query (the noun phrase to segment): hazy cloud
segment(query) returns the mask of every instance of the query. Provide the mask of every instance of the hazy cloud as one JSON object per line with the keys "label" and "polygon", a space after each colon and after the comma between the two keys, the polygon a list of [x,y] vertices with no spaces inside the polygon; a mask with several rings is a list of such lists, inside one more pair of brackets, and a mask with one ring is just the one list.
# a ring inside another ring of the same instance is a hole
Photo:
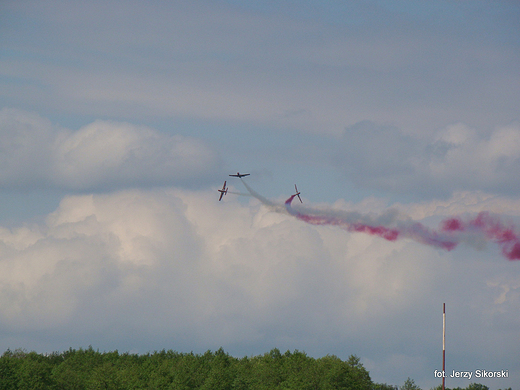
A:
{"label": "hazy cloud", "polygon": [[6,189],[21,188],[57,188],[71,190],[106,189],[141,186],[170,185],[174,183],[195,185],[199,181],[203,181],[219,170],[221,162],[217,154],[209,145],[195,138],[160,133],[150,128],[119,122],[98,120],[75,131],[54,126],[47,120],[35,114],[13,109],[1,109],[0,114],[0,130],[2,134],[0,141],[0,186]]}
{"label": "hazy cloud", "polygon": [[[0,96],[7,105],[27,104],[48,110],[58,106],[66,112],[102,116],[115,115],[130,119],[146,116],[180,117],[302,129],[310,132],[339,134],[343,128],[367,119],[396,125],[402,128],[429,131],[460,121],[476,126],[489,126],[517,119],[519,78],[516,65],[519,60],[518,41],[511,38],[518,29],[514,15],[518,8],[512,5],[492,7],[494,12],[466,10],[453,3],[445,3],[442,17],[424,17],[420,20],[406,11],[374,3],[345,6],[339,14],[326,16],[311,12],[303,18],[297,13],[306,7],[286,7],[285,12],[251,11],[246,7],[206,1],[143,4],[139,2],[99,2],[84,4],[59,1],[46,2],[22,1],[5,6],[5,16],[24,24],[25,29],[14,23],[4,23],[1,43],[9,52],[0,62],[0,72],[5,77]],[[453,15],[471,14],[462,25]]]}

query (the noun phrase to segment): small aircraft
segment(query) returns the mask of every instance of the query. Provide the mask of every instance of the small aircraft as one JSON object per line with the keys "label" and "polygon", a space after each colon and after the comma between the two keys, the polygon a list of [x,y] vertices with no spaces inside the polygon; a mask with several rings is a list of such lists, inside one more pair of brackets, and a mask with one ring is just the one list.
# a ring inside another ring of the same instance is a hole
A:
{"label": "small aircraft", "polygon": [[251,175],[248,173],[244,174],[240,174],[238,171],[236,175],[235,174],[231,174],[228,176],[241,178],[243,177]]}
{"label": "small aircraft", "polygon": [[226,188],[226,181],[225,181],[223,186],[222,189],[218,189],[219,193],[220,191],[220,196],[219,201],[221,201],[223,197],[223,196],[227,194],[228,188]]}
{"label": "small aircraft", "polygon": [[298,196],[298,200],[299,199],[301,203],[303,203],[301,198],[300,195],[301,192],[298,191],[296,184],[295,183],[295,187],[296,193],[292,196]]}

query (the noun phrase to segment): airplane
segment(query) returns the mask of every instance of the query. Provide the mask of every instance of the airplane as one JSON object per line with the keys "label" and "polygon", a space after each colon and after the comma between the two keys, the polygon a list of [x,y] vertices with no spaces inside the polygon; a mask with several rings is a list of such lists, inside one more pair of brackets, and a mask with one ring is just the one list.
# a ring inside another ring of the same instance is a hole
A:
{"label": "airplane", "polygon": [[244,174],[240,174],[238,171],[236,175],[235,174],[231,174],[228,176],[241,178],[243,177],[251,175],[248,173]]}
{"label": "airplane", "polygon": [[222,189],[218,189],[219,193],[220,191],[220,196],[219,201],[221,201],[223,197],[223,196],[227,194],[228,188],[226,188],[226,181],[225,181],[223,186]]}
{"label": "airplane", "polygon": [[295,186],[296,194],[292,195],[294,196],[298,196],[299,199],[301,203],[303,203],[301,198],[300,195],[301,192],[299,192],[296,186],[296,183]]}

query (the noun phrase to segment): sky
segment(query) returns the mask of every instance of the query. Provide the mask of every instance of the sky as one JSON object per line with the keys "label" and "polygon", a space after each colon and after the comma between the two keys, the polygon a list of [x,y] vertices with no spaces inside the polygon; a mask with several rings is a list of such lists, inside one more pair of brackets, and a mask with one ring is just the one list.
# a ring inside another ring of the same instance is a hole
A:
{"label": "sky", "polygon": [[[351,216],[392,228],[418,226],[434,235],[445,220],[472,221],[486,211],[500,227],[520,236],[520,3],[513,1],[267,1],[247,0],[90,2],[5,0],[0,3],[0,350],[22,348],[43,353],[83,347],[139,353],[165,349],[199,353],[220,348],[237,357],[262,354],[272,349],[304,351],[312,357],[358,355],[374,381],[401,386],[409,376],[425,390],[440,384],[433,371],[442,369],[442,305],[446,303],[446,371],[508,370],[509,379],[446,379],[447,387],[465,386],[474,381],[494,389],[518,386],[520,379],[520,261],[504,257],[501,239],[481,231],[459,232],[456,249],[446,250],[408,233],[393,241],[337,223],[312,224],[301,215]],[[283,202],[293,194],[296,183],[304,201],[286,209]],[[227,175],[238,171],[252,174],[243,182]],[[225,179],[229,193],[217,201]]]}

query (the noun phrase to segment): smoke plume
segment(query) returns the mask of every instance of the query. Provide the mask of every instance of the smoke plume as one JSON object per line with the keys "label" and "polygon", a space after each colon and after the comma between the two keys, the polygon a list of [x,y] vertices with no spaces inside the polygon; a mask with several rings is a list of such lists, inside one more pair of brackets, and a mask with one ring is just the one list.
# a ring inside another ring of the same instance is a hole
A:
{"label": "smoke plume", "polygon": [[357,213],[339,213],[317,211],[311,212],[300,212],[293,209],[291,205],[292,201],[296,195],[292,195],[285,202],[287,212],[298,219],[314,225],[331,225],[338,226],[350,232],[362,232],[372,235],[377,235],[389,241],[394,241],[400,238],[409,238],[421,243],[450,251],[454,249],[462,242],[478,244],[484,241],[494,242],[500,246],[504,256],[510,260],[520,260],[520,240],[514,225],[505,225],[499,218],[485,211],[481,212],[474,218],[466,220],[457,216],[443,220],[437,230],[431,229],[418,222],[408,220],[402,221],[394,220],[392,226],[385,226],[381,224],[366,222],[367,218]]}
{"label": "smoke plume", "polygon": [[520,237],[514,225],[502,223],[501,218],[486,211],[478,213],[476,217],[466,218],[458,216],[451,217],[442,221],[437,229],[432,229],[414,220],[394,209],[389,209],[377,215],[370,215],[357,212],[330,209],[326,210],[299,206],[296,210],[292,206],[292,202],[296,195],[290,196],[285,202],[285,208],[259,194],[242,180],[243,184],[251,195],[276,212],[285,212],[304,222],[314,225],[322,225],[337,226],[350,232],[360,232],[381,237],[389,241],[394,241],[405,238],[414,240],[420,243],[450,251],[454,249],[461,243],[480,248],[488,242],[493,242],[499,246],[504,256],[510,260],[520,260]]}

